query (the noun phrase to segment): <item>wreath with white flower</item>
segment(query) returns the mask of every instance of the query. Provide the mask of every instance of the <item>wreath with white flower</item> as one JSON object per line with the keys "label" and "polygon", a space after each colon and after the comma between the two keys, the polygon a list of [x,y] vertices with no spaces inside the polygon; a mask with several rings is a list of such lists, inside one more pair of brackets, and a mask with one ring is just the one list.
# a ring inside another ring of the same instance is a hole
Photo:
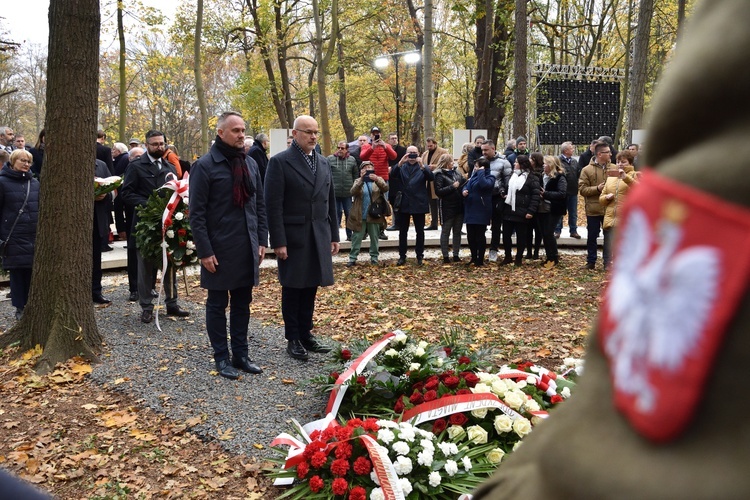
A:
{"label": "wreath with white flower", "polygon": [[[173,208],[169,206],[169,198],[157,190],[149,198],[146,204],[138,209],[139,220],[136,226],[136,244],[144,259],[161,268],[163,260],[163,248],[166,247],[167,259],[176,269],[198,263],[198,258],[192,238],[192,233],[189,223],[189,212],[188,207],[184,199],[178,197]],[[162,222],[165,211],[173,209],[174,211]]]}

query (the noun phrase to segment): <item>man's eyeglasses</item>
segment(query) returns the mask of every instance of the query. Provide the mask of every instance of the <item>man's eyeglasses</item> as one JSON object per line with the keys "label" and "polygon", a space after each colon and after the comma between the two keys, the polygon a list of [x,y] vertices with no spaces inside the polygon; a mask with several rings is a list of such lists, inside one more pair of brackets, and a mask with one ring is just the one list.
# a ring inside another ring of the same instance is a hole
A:
{"label": "man's eyeglasses", "polygon": [[320,131],[316,130],[308,130],[294,129],[298,131],[298,132],[302,132],[308,135],[312,136],[316,136],[320,134]]}
{"label": "man's eyeglasses", "polygon": [[338,150],[346,150],[349,148],[345,147],[337,147]]}
{"label": "man's eyeglasses", "polygon": [[148,146],[155,147],[162,147],[166,145],[166,143],[164,142],[160,142],[156,143],[147,143]]}

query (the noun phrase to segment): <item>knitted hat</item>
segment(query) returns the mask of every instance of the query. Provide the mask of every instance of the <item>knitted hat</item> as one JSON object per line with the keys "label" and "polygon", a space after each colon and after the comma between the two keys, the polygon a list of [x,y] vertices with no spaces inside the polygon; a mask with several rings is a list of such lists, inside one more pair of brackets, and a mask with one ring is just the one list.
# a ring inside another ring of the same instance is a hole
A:
{"label": "knitted hat", "polygon": [[517,144],[521,142],[527,142],[526,138],[523,136],[519,136],[516,140],[516,142]]}
{"label": "knitted hat", "polygon": [[[587,351],[585,373],[571,399],[554,410],[476,493],[474,499],[527,498],[750,498],[750,425],[746,367],[750,365],[750,297],[748,256],[750,225],[750,179],[745,159],[750,156],[750,96],[750,72],[736,70],[750,66],[750,33],[744,20],[750,19],[750,2],[731,0],[702,2],[679,40],[675,58],[663,77],[652,106],[644,164],[653,167],[633,191],[618,223],[614,267]],[[717,162],[707,170],[705,160],[730,149],[739,161]]]}

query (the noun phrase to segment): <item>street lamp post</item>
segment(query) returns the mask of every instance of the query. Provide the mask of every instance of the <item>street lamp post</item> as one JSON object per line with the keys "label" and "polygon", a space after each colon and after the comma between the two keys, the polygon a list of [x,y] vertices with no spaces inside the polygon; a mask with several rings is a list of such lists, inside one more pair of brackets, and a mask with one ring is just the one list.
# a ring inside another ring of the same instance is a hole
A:
{"label": "street lamp post", "polygon": [[395,74],[395,87],[396,109],[396,132],[401,139],[401,122],[400,109],[401,95],[399,81],[399,59],[402,58],[406,64],[414,64],[420,61],[421,56],[419,51],[406,51],[404,52],[391,53],[382,55],[376,58],[374,62],[375,67],[382,70],[386,68],[390,63],[390,59],[393,59]]}

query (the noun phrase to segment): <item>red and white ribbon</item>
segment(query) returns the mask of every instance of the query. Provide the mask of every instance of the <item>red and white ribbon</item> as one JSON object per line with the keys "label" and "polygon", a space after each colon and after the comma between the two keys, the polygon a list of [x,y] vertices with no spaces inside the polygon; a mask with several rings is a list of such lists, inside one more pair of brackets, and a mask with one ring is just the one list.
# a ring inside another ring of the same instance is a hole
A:
{"label": "red and white ribbon", "polygon": [[396,471],[394,466],[388,455],[387,451],[382,447],[369,435],[363,435],[359,437],[367,449],[375,472],[386,500],[404,500],[405,496]]}
{"label": "red and white ribbon", "polygon": [[513,420],[523,417],[518,413],[493,394],[487,393],[480,393],[478,394],[467,394],[451,396],[438,399],[418,405],[404,412],[402,419],[404,421],[409,421],[413,426],[457,413],[468,412],[479,409],[488,408],[495,408],[507,415]]}

